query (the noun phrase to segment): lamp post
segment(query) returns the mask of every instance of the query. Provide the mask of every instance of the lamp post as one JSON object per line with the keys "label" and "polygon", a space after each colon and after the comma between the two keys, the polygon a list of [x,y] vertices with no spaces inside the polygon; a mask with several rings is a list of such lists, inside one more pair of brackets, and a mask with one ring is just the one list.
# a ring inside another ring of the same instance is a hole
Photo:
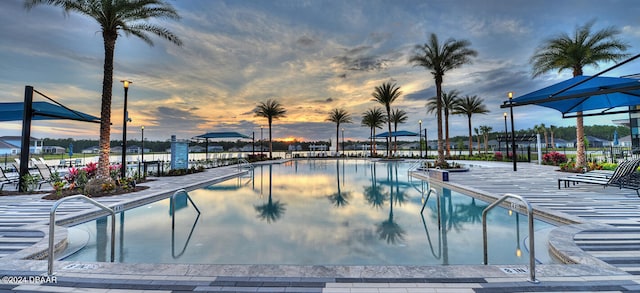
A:
{"label": "lamp post", "polygon": [[422,159],[422,129],[421,124],[422,126],[422,120],[419,120],[419,158]]}
{"label": "lamp post", "polygon": [[144,165],[144,126],[141,126],[141,160]]}
{"label": "lamp post", "polygon": [[509,147],[509,144],[507,130],[507,115],[509,115],[505,112],[503,113],[504,119],[504,128],[505,138],[506,154],[508,158]]}
{"label": "lamp post", "polygon": [[513,92],[508,92],[508,96],[510,105],[510,113],[512,138],[512,142],[513,162],[513,171],[517,171],[517,155],[516,151],[515,134],[514,122],[513,111],[513,101],[512,103],[513,97]]}
{"label": "lamp post", "polygon": [[342,154],[346,154],[345,153],[344,144],[345,146],[344,131],[345,129],[344,128],[340,129],[342,130]]}
{"label": "lamp post", "polygon": [[126,159],[127,139],[126,137],[127,129],[126,127],[128,118],[127,108],[128,90],[129,86],[132,82],[128,80],[120,80],[123,84],[124,88],[124,107],[123,130],[123,134],[122,153],[121,178],[125,178],[126,176]]}
{"label": "lamp post", "polygon": [[425,144],[425,159],[428,159],[428,139],[427,134],[427,130],[426,126],[424,130]]}

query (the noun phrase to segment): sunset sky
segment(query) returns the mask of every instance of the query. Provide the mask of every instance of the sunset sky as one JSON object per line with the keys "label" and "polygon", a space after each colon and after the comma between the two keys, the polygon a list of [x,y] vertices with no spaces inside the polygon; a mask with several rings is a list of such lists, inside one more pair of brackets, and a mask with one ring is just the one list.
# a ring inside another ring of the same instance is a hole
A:
{"label": "sunset sky", "polygon": [[[444,90],[458,89],[464,95],[479,95],[491,113],[473,116],[473,126],[487,125],[498,131],[504,130],[503,109],[498,108],[510,90],[518,96],[571,77],[571,72],[552,73],[533,79],[529,59],[544,40],[564,32],[571,34],[577,26],[595,19],[594,29],[614,26],[621,30],[620,38],[631,46],[629,53],[634,55],[640,52],[640,6],[635,0],[517,1],[357,1],[289,0],[251,1],[180,0],[170,1],[183,19],[157,21],[180,37],[185,44],[180,48],[155,36],[153,48],[134,36],[120,35],[116,45],[113,92],[112,140],[122,137],[123,89],[119,79],[133,80],[128,97],[129,117],[128,136],[139,140],[140,126],[145,126],[145,137],[152,140],[167,140],[172,134],[185,139],[211,131],[235,131],[259,138],[261,126],[266,127],[266,119],[254,116],[253,110],[259,102],[274,98],[288,110],[287,116],[274,122],[274,139],[327,140],[335,138],[335,124],[326,121],[330,109],[343,108],[352,114],[354,123],[344,125],[346,139],[365,140],[370,131],[360,123],[363,111],[379,105],[370,96],[376,86],[389,81],[399,84],[404,95],[391,107],[407,110],[410,119],[399,129],[418,132],[418,119],[428,128],[430,138],[436,138],[435,115],[425,113],[425,102],[436,93],[433,78],[429,72],[408,62],[416,45],[425,43],[430,33],[436,33],[442,41],[451,38],[468,40],[478,53],[471,64],[447,73],[444,80]],[[0,102],[22,102],[25,85],[29,85],[73,109],[99,116],[104,52],[100,28],[95,20],[73,13],[65,16],[62,9],[45,5],[26,11],[21,0],[2,0],[0,6]],[[35,121],[31,136],[99,139],[98,124],[62,121]],[[529,128],[536,124],[564,126],[575,125],[575,119],[562,119],[560,112],[536,106],[514,108],[516,129]],[[450,123],[452,136],[468,134],[466,116],[452,116]],[[640,60],[610,72],[607,77],[640,73]],[[21,135],[19,121],[0,123],[0,135]],[[628,118],[624,115],[585,118],[585,124],[611,124],[612,119]],[[586,76],[613,65],[602,64],[599,68],[585,67]]]}

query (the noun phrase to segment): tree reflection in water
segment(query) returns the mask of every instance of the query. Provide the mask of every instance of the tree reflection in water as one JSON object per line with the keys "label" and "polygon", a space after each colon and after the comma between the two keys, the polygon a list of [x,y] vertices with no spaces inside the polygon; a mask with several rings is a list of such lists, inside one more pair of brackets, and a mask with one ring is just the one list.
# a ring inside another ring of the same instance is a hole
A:
{"label": "tree reflection in water", "polygon": [[[389,199],[390,206],[389,215],[388,219],[377,225],[377,232],[381,240],[384,239],[389,244],[398,244],[398,242],[404,241],[404,236],[406,233],[400,225],[394,221],[393,214],[394,193],[394,189],[399,190],[398,184],[399,185],[397,173],[395,179],[393,176],[393,164],[389,163],[387,166],[387,181],[391,184],[389,191],[390,201]],[[374,171],[375,169],[375,164],[371,164],[374,165]]]}
{"label": "tree reflection in water", "polygon": [[[337,192],[327,196],[330,202],[336,207],[343,207],[349,204],[349,201],[348,201],[351,196],[351,192],[342,192],[341,190],[340,177],[340,159],[336,159],[336,170],[337,188]],[[344,160],[343,162],[343,168],[344,166]],[[343,179],[343,183],[344,185],[344,181]]]}
{"label": "tree reflection in water", "polygon": [[262,205],[254,206],[255,209],[258,214],[257,217],[270,223],[274,222],[280,219],[286,210],[286,203],[282,203],[278,200],[274,201],[272,198],[272,166],[273,165],[269,164],[269,181],[268,186],[269,190],[268,195],[268,202]]}

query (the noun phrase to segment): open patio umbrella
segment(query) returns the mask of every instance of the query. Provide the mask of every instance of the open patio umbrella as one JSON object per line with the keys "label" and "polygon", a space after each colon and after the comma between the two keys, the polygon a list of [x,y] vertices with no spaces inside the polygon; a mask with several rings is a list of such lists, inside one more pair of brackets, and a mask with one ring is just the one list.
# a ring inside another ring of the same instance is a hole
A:
{"label": "open patio umbrella", "polygon": [[631,78],[577,76],[572,78],[524,95],[515,98],[511,101],[505,101],[501,108],[507,108],[511,106],[538,105],[558,110],[563,114],[563,118],[576,117],[575,112],[584,112],[582,116],[592,116],[623,113],[628,113],[630,109],[618,110],[614,110],[615,108],[640,105],[640,80]]}

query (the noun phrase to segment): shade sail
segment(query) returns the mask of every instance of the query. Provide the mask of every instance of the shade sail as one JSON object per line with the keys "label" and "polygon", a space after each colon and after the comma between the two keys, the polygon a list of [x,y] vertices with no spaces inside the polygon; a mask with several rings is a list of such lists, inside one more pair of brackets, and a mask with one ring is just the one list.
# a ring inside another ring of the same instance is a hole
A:
{"label": "shade sail", "polygon": [[[534,105],[542,106],[558,110],[563,114],[563,117],[574,117],[566,114],[580,112],[589,112],[583,115],[588,116],[612,114],[628,112],[628,109],[615,111],[614,108],[638,105],[640,105],[640,80],[629,78],[602,77],[578,76],[513,99],[513,106]],[[501,108],[505,108],[511,105],[509,101],[505,101]]]}
{"label": "shade sail", "polygon": [[[394,131],[396,132],[391,132],[391,136],[393,137],[406,136],[418,136],[418,133],[411,132],[407,131]],[[389,136],[388,132],[383,132],[385,133],[381,133],[375,136],[375,138],[386,138]]]}
{"label": "shade sail", "polygon": [[[89,122],[100,122],[100,118],[84,113],[76,111],[54,104],[46,102],[33,102],[32,107],[33,113],[32,120],[46,120],[61,119],[82,121]],[[12,121],[23,120],[24,102],[11,102],[7,103],[0,103],[0,121]]]}
{"label": "shade sail", "polygon": [[241,134],[237,132],[210,132],[208,133],[196,136],[198,138],[241,138],[250,139],[251,137]]}

